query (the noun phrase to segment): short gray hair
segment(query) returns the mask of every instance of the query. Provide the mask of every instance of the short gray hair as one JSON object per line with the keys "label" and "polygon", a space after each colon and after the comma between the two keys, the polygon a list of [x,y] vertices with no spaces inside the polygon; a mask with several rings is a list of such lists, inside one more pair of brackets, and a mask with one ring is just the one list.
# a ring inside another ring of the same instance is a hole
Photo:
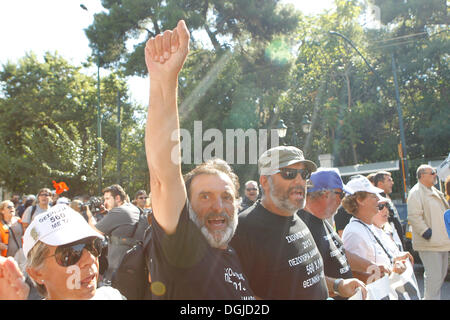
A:
{"label": "short gray hair", "polygon": [[326,190],[320,190],[311,192],[307,192],[307,197],[312,200],[319,198],[325,194],[331,191],[333,191],[328,189]]}
{"label": "short gray hair", "polygon": [[421,178],[422,174],[424,174],[426,170],[427,169],[431,169],[429,168],[433,169],[428,165],[426,164],[423,164],[418,167],[416,172],[416,176],[418,180]]}

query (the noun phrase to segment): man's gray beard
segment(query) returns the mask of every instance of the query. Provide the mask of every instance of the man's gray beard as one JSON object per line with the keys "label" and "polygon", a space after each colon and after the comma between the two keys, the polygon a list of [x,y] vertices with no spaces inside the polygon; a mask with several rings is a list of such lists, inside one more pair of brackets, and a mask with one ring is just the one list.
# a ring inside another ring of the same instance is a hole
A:
{"label": "man's gray beard", "polygon": [[217,231],[215,232],[220,233],[220,237],[217,238],[212,235],[204,224],[199,220],[197,215],[194,211],[189,201],[188,212],[189,210],[189,217],[200,230],[206,239],[209,244],[214,248],[219,248],[223,246],[228,244],[231,240],[236,230],[238,222],[237,207],[235,209],[232,220],[226,213],[218,214],[224,216],[227,222],[229,223],[227,227],[224,231]]}
{"label": "man's gray beard", "polygon": [[268,178],[269,186],[269,191],[272,202],[274,203],[276,207],[284,210],[291,213],[291,214],[295,214],[299,209],[303,209],[305,205],[306,199],[306,188],[300,188],[303,192],[303,199],[300,205],[296,205],[290,202],[289,197],[289,192],[292,190],[288,190],[287,195],[287,196],[277,193],[271,177]]}

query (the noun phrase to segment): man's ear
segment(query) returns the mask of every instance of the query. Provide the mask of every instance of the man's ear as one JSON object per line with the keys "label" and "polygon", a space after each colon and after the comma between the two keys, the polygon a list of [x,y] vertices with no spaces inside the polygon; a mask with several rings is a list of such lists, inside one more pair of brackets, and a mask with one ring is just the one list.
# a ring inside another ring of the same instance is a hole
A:
{"label": "man's ear", "polygon": [[263,175],[261,175],[259,179],[259,184],[260,182],[261,187],[264,191],[264,192],[266,195],[269,189],[269,183],[268,178],[270,177]]}

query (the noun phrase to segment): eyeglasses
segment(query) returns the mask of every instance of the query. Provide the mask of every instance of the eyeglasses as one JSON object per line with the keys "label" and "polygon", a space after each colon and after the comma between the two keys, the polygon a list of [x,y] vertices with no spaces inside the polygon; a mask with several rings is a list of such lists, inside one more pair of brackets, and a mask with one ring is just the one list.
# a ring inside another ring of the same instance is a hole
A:
{"label": "eyeglasses", "polygon": [[432,170],[434,171],[428,172],[427,173],[427,174],[434,175],[436,175],[436,171]]}
{"label": "eyeglasses", "polygon": [[13,206],[7,206],[8,209],[12,209],[16,207]]}
{"label": "eyeglasses", "polygon": [[86,249],[96,257],[100,256],[103,246],[103,242],[100,238],[96,238],[93,240],[88,240],[84,239],[73,243],[60,246],[56,247],[55,254],[47,257],[46,258],[54,256],[56,261],[59,265],[63,267],[67,267],[78,263],[82,256],[83,249]]}
{"label": "eyeglasses", "polygon": [[281,169],[280,169],[275,173],[280,173],[283,179],[290,180],[294,180],[299,172],[303,180],[306,180],[310,178],[311,174],[311,173],[309,170],[305,169],[303,169],[283,168]]}
{"label": "eyeglasses", "polygon": [[43,194],[39,194],[39,196],[52,196],[50,194],[46,193],[41,193]]}
{"label": "eyeglasses", "polygon": [[138,199],[143,200],[149,199],[148,198],[148,197],[141,196],[139,197],[138,198]]}
{"label": "eyeglasses", "polygon": [[338,194],[341,200],[345,197],[345,192],[343,191],[338,192],[340,191],[332,191],[336,194]]}
{"label": "eyeglasses", "polygon": [[255,188],[247,188],[246,191],[256,191],[259,189]]}
{"label": "eyeglasses", "polygon": [[378,204],[378,208],[379,210],[383,210],[385,207],[388,208],[388,204],[386,203],[381,203],[383,204]]}

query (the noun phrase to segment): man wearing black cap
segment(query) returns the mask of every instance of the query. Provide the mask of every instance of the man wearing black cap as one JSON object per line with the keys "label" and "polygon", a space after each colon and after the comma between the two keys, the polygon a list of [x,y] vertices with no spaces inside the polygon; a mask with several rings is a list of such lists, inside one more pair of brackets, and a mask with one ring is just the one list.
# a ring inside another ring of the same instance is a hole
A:
{"label": "man wearing black cap", "polygon": [[239,221],[235,236],[232,240],[231,244],[237,252],[255,295],[263,299],[328,299],[328,291],[323,269],[323,261],[312,236],[305,224],[295,213],[304,206],[306,197],[306,182],[312,172],[316,170],[316,165],[309,160],[305,160],[301,150],[291,146],[280,146],[268,150],[261,155],[258,163],[260,174],[259,182],[262,187],[263,193],[262,198],[255,204],[254,209],[240,214]]}

